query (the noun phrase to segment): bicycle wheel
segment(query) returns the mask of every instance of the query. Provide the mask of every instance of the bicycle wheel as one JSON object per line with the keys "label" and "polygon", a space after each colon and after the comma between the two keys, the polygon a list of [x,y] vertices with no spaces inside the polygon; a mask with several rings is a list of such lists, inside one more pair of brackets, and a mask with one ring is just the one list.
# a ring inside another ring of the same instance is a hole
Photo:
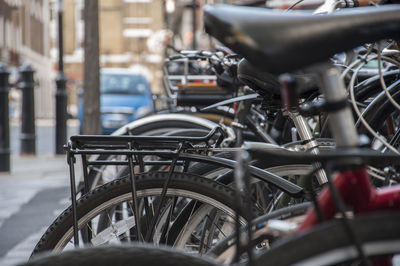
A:
{"label": "bicycle wheel", "polygon": [[[397,126],[395,123],[398,116],[398,110],[392,104],[388,99],[384,92],[380,92],[367,107],[365,109],[362,114],[364,118],[374,130],[386,137],[388,137],[394,132],[390,132]],[[400,81],[396,81],[388,86],[388,90],[395,101],[398,102],[400,99]],[[360,121],[357,121],[357,124],[361,133],[371,136],[364,126]],[[382,91],[380,83],[379,85],[380,91]]]}
{"label": "bicycle wheel", "polygon": [[[292,205],[303,202],[305,199],[296,199],[292,198],[288,195],[283,193],[273,186],[265,182],[252,177],[251,181],[252,201],[255,207],[254,210],[254,215],[257,216],[288,205]],[[197,225],[198,224],[187,220],[193,206],[189,205],[182,209],[182,210],[171,226],[170,239],[165,243],[169,245],[181,246],[187,239],[189,234],[194,231]],[[290,165],[281,165],[265,169],[269,172],[288,179],[302,183],[303,181],[312,170],[311,165],[295,164]],[[209,179],[216,178],[218,182],[222,182],[223,184],[232,186],[233,178],[233,171],[230,169],[216,169],[209,165],[213,171],[207,173],[203,176]],[[127,178],[129,174],[128,168],[124,169],[117,178]],[[199,216],[192,216],[192,220],[198,219]],[[178,231],[185,225],[185,231]],[[214,213],[214,219],[218,218]],[[203,166],[208,166],[204,162]],[[209,238],[208,241],[214,240]]]}
{"label": "bicycle wheel", "polygon": [[[252,202],[257,206],[259,211],[256,215],[264,214],[278,208],[284,207],[288,205],[302,202],[305,199],[296,199],[285,193],[284,193],[274,186],[266,182],[256,178],[251,178]],[[264,162],[254,162],[255,166],[262,168],[271,173],[292,181],[300,185],[304,185],[308,175],[312,170],[312,166],[304,164],[281,164],[273,163],[276,166],[266,167]],[[200,164],[195,164],[196,168],[194,169],[190,167],[187,172],[202,176],[208,179],[212,179],[225,185],[233,186],[234,178],[234,170],[227,168],[223,168],[205,163],[198,163]],[[129,173],[128,167],[121,170],[117,177],[118,178],[124,178],[128,177]],[[217,155],[217,157],[225,158],[223,153]]]}
{"label": "bicycle wheel", "polygon": [[[362,123],[360,119],[358,120],[357,125],[360,133],[368,135],[371,139],[371,146],[372,148],[383,152],[393,150],[399,150],[400,140],[400,120],[399,111],[388,99],[385,93],[381,91],[365,109],[362,113],[363,117],[368,123],[371,128],[380,138],[375,138]],[[381,165],[374,165],[373,171],[370,173],[373,178],[373,182],[375,186],[391,185],[397,183],[400,181],[396,177],[395,171],[399,171],[398,167],[389,162]],[[398,80],[389,85],[388,89],[393,98],[397,103],[400,99],[400,83]],[[389,175],[385,168],[394,173],[388,179]],[[387,142],[391,146],[387,147],[383,142]],[[392,169],[387,167],[392,166]]]}
{"label": "bicycle wheel", "polygon": [[32,259],[26,263],[20,264],[17,266],[68,266],[72,265],[77,266],[85,266],[89,265],[104,266],[112,266],[116,265],[121,266],[128,266],[132,265],[139,266],[185,266],[189,265],[194,266],[216,266],[216,263],[206,257],[197,257],[175,250],[165,248],[145,246],[110,246],[106,247],[102,247],[78,249],[58,254],[51,254],[41,257]]}
{"label": "bicycle wheel", "polygon": [[[299,208],[293,205],[301,203],[305,199],[294,199],[276,189],[272,187],[267,183],[252,177],[251,181],[252,201],[254,205],[253,214],[257,216],[288,205],[292,205],[292,206],[280,211],[271,213],[263,220],[259,220],[259,224],[269,217],[273,217],[278,220],[278,216],[287,218],[295,216],[299,216],[304,213],[308,205],[307,203],[303,204],[300,204]],[[178,228],[185,226],[185,230],[171,230],[170,238],[167,244],[180,247],[185,243],[192,232],[196,231],[197,224],[196,219],[201,219],[202,215],[192,215],[189,221],[188,214],[191,209],[191,205],[189,203],[180,213],[176,218],[174,222],[171,226],[171,229]],[[306,176],[313,168],[309,165],[295,164],[297,165],[282,165],[268,168],[266,170],[277,175],[294,180],[295,176],[301,179],[301,175]],[[213,246],[216,244],[215,239],[208,237],[207,242],[209,247],[202,249],[202,253],[208,251],[211,246],[210,241],[214,241]],[[209,216],[216,220],[218,219],[218,214],[211,212]],[[228,236],[227,231],[223,229],[223,239]],[[212,222],[211,228],[217,226],[218,222]],[[233,186],[231,182],[224,183],[224,184]],[[212,232],[218,228],[208,230]],[[276,194],[276,197],[271,195],[271,193]],[[226,178],[224,182],[229,181]]]}
{"label": "bicycle wheel", "polygon": [[[334,220],[322,224],[311,230],[288,239],[285,239],[266,252],[259,255],[253,265],[259,266],[272,265],[290,265],[294,264],[299,265],[360,265],[357,252],[349,236],[348,236],[341,220]],[[382,212],[359,216],[350,221],[356,235],[361,242],[365,255],[374,262],[390,259],[390,264],[383,265],[395,265],[396,257],[392,255],[400,254],[400,229],[399,225],[400,212]]]}
{"label": "bicycle wheel", "polygon": [[[190,227],[192,232],[179,238],[180,244],[174,246],[194,252],[198,251],[199,246],[204,247],[204,243],[200,239],[212,243],[225,235],[230,234],[234,228],[234,191],[228,187],[211,180],[187,173],[173,173],[161,211],[154,228],[150,241],[157,243],[176,243],[176,240],[169,239],[170,236],[180,236],[182,231]],[[126,177],[106,184],[85,195],[78,201],[77,210],[80,243],[96,245],[102,245],[107,243],[126,242],[137,239],[133,205],[130,179]],[[143,239],[149,230],[148,226],[153,217],[156,208],[159,204],[160,196],[168,174],[164,172],[137,174],[137,182],[138,210],[141,216],[140,221]],[[73,229],[72,208],[70,207],[57,218],[42,237],[34,249],[33,254],[49,250],[61,251],[66,249],[73,248]],[[172,227],[175,217],[182,217],[181,213],[185,206],[187,223],[180,227]],[[214,227],[212,232],[204,225],[211,220]],[[88,231],[92,236],[89,243],[88,239]],[[246,223],[241,219],[242,224]],[[204,235],[208,236],[204,240]]]}

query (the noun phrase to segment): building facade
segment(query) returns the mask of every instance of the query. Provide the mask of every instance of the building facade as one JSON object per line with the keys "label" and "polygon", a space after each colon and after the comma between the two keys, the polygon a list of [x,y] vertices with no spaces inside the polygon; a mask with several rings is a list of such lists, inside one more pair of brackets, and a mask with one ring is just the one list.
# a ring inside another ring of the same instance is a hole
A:
{"label": "building facade", "polygon": [[[0,61],[6,64],[12,72],[11,79],[12,84],[16,82],[16,76],[17,68],[23,64],[29,63],[36,70],[35,79],[37,85],[35,89],[35,97],[36,117],[41,118],[47,118],[54,117],[54,105],[55,81],[54,83],[55,74],[50,56],[50,44],[49,33],[50,17],[49,0],[31,0],[27,1],[21,0],[0,0]],[[18,118],[19,106],[13,110],[13,114]],[[15,92],[16,97],[20,98],[20,92]],[[19,102],[20,99],[12,99]]]}
{"label": "building facade", "polygon": [[[161,85],[163,54],[162,42],[165,33],[164,28],[163,12],[164,8],[162,0],[99,0],[100,67],[117,67],[130,68],[145,75],[151,84],[153,92],[159,93],[161,89]],[[70,90],[78,89],[83,87],[84,32],[84,0],[64,0],[64,69],[69,81]],[[55,18],[51,23],[52,56],[55,63],[57,59],[57,22]],[[56,2],[53,2],[52,12],[56,12]],[[72,99],[72,103],[77,103],[78,99]]]}

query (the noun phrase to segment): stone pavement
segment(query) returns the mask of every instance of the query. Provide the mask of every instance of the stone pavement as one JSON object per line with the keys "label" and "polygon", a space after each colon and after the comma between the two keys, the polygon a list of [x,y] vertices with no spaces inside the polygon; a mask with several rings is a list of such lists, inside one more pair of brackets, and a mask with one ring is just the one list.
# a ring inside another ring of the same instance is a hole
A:
{"label": "stone pavement", "polygon": [[69,187],[68,168],[66,162],[65,156],[39,156],[35,157],[13,157],[13,172],[10,174],[0,173],[0,265],[4,266],[13,265],[18,262],[27,260],[36,243],[47,228],[51,223],[69,204]]}
{"label": "stone pavement", "polygon": [[[65,155],[54,156],[55,134],[54,121],[37,121],[36,126],[37,144],[37,156],[18,156],[20,142],[19,138],[20,128],[19,124],[12,124],[10,128],[11,160],[11,173],[0,173],[0,266],[14,265],[19,262],[27,260],[40,237],[57,216],[70,204],[69,172]],[[78,134],[78,127],[76,123],[69,123],[68,135]]]}

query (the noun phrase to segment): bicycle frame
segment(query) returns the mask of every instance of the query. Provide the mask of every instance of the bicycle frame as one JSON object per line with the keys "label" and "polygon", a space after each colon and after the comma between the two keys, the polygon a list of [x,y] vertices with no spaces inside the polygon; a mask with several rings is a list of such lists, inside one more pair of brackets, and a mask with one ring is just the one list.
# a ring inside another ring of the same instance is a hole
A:
{"label": "bicycle frame", "polygon": [[[359,165],[357,161],[354,163],[351,160],[346,164],[351,170],[340,171],[332,177],[333,186],[344,203],[350,206],[355,214],[384,210],[400,209],[400,185],[379,189],[375,189],[371,184],[370,179],[365,166],[355,168],[354,164]],[[346,107],[332,112],[329,124],[336,141],[339,147],[356,147],[358,144],[358,137],[351,114],[350,108]],[[346,99],[343,83],[339,78],[339,74],[336,68],[322,67],[323,69],[319,72],[321,80],[324,85],[322,89],[328,103],[339,103]],[[321,218],[331,220],[337,212],[337,201],[334,196],[332,189],[326,187],[318,197],[318,205]],[[314,226],[318,223],[318,216],[316,210],[313,208],[309,210],[303,223],[299,226],[298,231],[304,231]]]}
{"label": "bicycle frame", "polygon": [[[371,185],[370,179],[365,167],[360,168],[362,169],[341,172],[337,173],[334,177],[333,183],[344,202],[350,206],[351,206],[355,214],[371,212],[381,210],[400,210],[400,185],[398,185],[377,189]],[[333,218],[337,211],[336,205],[331,192],[329,188],[325,188],[318,197],[318,204],[324,219],[328,220]],[[305,219],[298,229],[299,232],[304,231],[314,226],[318,223],[318,217],[316,211],[312,208],[307,213]]]}
{"label": "bicycle frame", "polygon": [[[313,228],[320,222],[333,219],[338,212],[344,217],[343,222],[345,230],[350,230],[349,235],[356,246],[360,257],[364,262],[365,258],[361,243],[351,232],[351,228],[347,220],[348,216],[345,211],[350,210],[356,215],[360,213],[365,213],[392,210],[400,211],[400,185],[378,189],[374,188],[370,181],[370,177],[365,166],[364,155],[345,157],[352,153],[351,149],[358,146],[358,135],[355,129],[354,124],[353,117],[350,109],[346,103],[346,95],[343,82],[339,77],[339,70],[326,65],[320,65],[321,69],[316,71],[319,75],[326,103],[333,107],[329,110],[330,114],[329,125],[338,147],[351,148],[344,150],[343,157],[337,156],[336,161],[332,158],[329,160],[320,160],[328,171],[328,176],[331,176],[331,182],[323,190],[319,195],[317,201],[314,201],[314,207],[309,209],[304,220],[296,229],[297,232],[303,232]],[[290,110],[290,93],[294,83],[291,83],[290,76],[282,76],[282,80],[283,94],[286,108]],[[376,261],[380,265],[386,265],[387,257],[382,260]],[[329,175],[329,170],[338,170],[334,175]],[[398,162],[398,156],[395,161]]]}

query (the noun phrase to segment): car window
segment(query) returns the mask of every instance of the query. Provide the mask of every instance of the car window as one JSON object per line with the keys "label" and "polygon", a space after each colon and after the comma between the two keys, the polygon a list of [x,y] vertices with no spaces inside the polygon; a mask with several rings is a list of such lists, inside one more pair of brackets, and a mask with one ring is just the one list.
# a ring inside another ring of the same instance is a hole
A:
{"label": "car window", "polygon": [[146,92],[147,84],[145,80],[142,76],[136,75],[132,75],[110,74],[102,74],[100,81],[100,89],[101,93],[106,94],[123,94],[144,95]]}

